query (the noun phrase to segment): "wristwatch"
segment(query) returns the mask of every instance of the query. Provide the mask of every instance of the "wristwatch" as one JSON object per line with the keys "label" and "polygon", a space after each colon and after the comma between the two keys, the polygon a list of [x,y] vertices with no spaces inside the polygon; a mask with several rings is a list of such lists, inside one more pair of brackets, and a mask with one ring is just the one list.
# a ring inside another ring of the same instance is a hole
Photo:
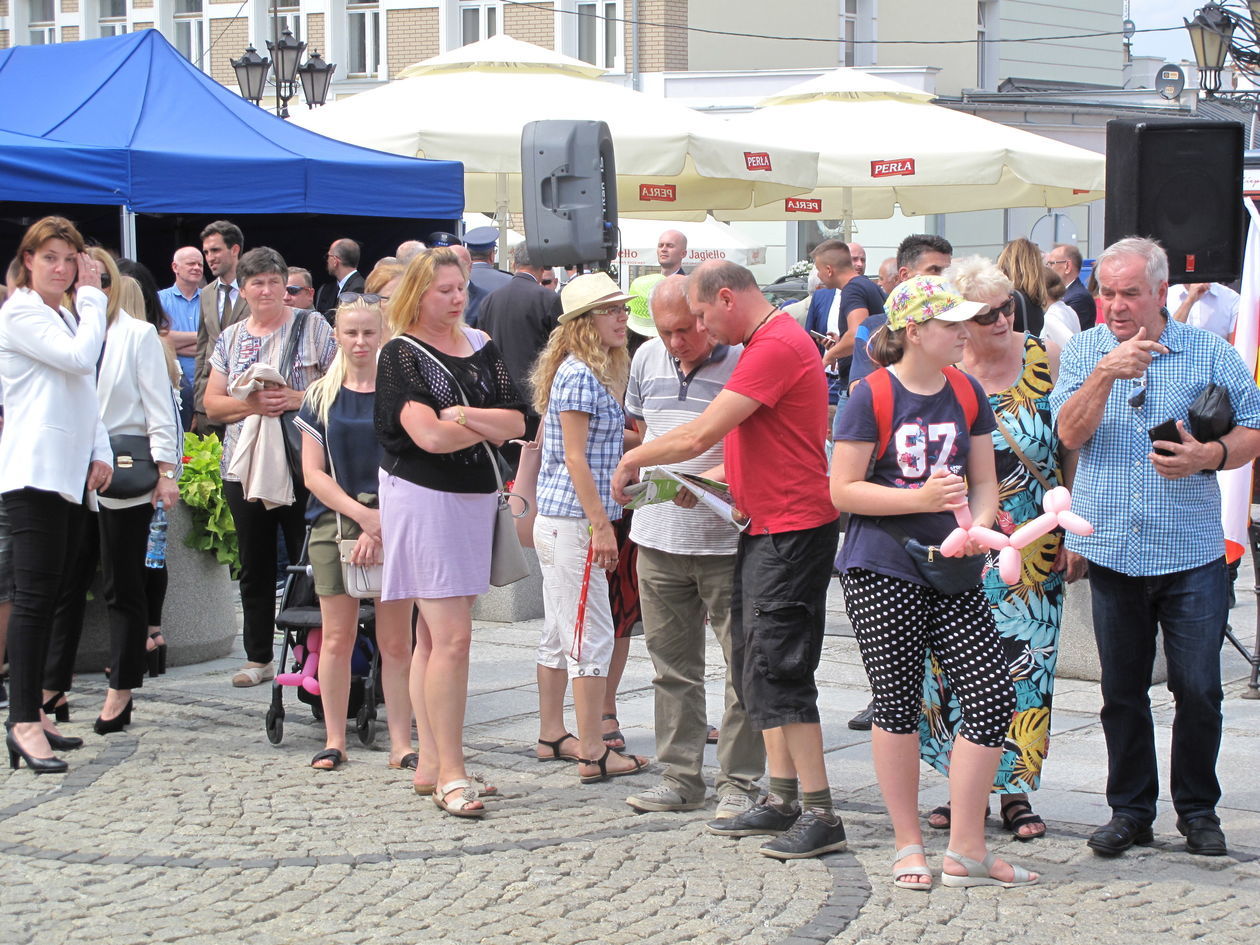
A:
{"label": "wristwatch", "polygon": [[167,479],[171,480],[175,480],[177,478],[175,470],[173,468],[165,471],[160,472],[160,476]]}

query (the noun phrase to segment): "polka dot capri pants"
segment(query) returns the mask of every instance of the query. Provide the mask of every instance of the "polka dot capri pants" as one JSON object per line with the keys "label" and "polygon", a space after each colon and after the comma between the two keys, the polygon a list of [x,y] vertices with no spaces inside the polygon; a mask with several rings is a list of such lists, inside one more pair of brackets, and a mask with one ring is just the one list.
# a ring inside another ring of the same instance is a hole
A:
{"label": "polka dot capri pants", "polygon": [[1015,692],[988,601],[979,587],[956,595],[943,595],[931,587],[853,567],[841,576],[848,614],[874,694],[874,723],[890,734],[917,734],[921,715],[925,648],[929,643],[957,695],[963,717],[959,733],[977,746],[1001,748],[1015,708]]}

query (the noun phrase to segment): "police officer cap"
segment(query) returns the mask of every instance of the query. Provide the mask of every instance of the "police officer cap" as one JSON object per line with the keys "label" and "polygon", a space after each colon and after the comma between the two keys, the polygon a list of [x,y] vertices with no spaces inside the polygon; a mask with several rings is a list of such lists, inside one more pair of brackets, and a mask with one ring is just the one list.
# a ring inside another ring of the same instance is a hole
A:
{"label": "police officer cap", "polygon": [[451,233],[443,231],[438,231],[429,234],[426,238],[425,241],[429,247],[447,247],[457,245],[461,245],[461,241],[458,237]]}
{"label": "police officer cap", "polygon": [[499,235],[499,230],[493,226],[483,226],[466,231],[464,238],[465,244],[471,249],[481,251],[488,250],[494,247]]}

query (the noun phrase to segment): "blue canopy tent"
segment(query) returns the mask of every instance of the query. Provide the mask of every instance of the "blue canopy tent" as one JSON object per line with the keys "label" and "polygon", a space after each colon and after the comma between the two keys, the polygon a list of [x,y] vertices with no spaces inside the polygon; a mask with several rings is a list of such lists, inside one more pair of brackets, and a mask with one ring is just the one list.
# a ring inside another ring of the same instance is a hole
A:
{"label": "blue canopy tent", "polygon": [[[457,162],[426,160],[387,154],[333,140],[288,123],[236,95],[191,65],[154,29],[116,37],[44,46],[17,46],[0,52],[0,200],[36,204],[104,204],[123,207],[125,220],[131,213],[230,216],[249,214],[328,214],[361,218],[381,217],[454,222],[463,211],[463,167]],[[132,250],[124,233],[123,250]]]}

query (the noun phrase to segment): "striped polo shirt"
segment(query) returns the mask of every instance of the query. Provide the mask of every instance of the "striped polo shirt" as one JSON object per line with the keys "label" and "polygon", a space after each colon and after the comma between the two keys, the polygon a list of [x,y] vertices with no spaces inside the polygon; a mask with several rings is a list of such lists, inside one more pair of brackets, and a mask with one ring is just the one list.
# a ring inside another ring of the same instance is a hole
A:
{"label": "striped polo shirt", "polygon": [[[645,443],[699,416],[724,387],[738,362],[743,346],[716,345],[707,360],[685,376],[679,364],[659,338],[652,338],[637,351],[632,364],[625,402],[626,413],[646,426]],[[702,506],[686,510],[668,502],[641,507],[634,512],[631,527],[631,538],[639,545],[674,554],[705,555],[735,554],[738,534],[733,527]],[[675,472],[701,474],[724,461],[723,442],[719,442],[697,458],[669,466]]]}

